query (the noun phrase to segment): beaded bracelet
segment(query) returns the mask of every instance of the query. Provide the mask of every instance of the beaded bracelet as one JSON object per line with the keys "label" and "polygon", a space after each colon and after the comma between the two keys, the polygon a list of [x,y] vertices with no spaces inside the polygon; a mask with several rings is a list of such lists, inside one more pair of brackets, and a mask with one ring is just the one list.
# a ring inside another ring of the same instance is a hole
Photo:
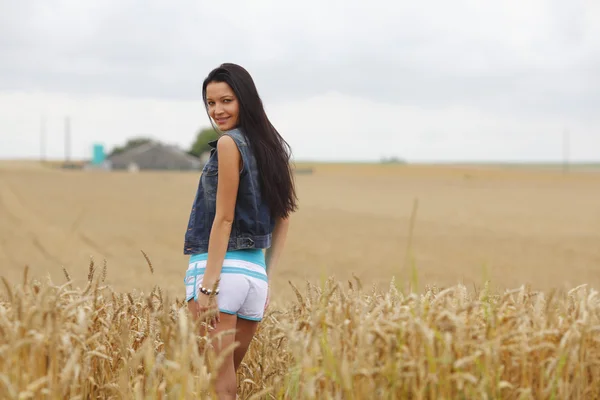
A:
{"label": "beaded bracelet", "polygon": [[[202,294],[209,295],[209,296],[213,294],[213,290],[206,288],[202,286],[201,286],[199,290]],[[217,295],[219,294],[219,288],[217,288],[216,290],[215,288],[214,294]]]}

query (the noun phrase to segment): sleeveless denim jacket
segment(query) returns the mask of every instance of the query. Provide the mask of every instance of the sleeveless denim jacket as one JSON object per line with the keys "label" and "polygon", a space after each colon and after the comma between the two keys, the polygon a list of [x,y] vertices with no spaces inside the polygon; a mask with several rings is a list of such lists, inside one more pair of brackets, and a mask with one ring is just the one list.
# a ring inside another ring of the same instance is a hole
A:
{"label": "sleeveless denim jacket", "polygon": [[[227,251],[257,248],[267,248],[271,246],[272,234],[275,222],[271,215],[269,207],[262,199],[256,161],[247,139],[241,130],[233,129],[222,133],[231,137],[235,142],[241,154],[242,165],[232,227],[228,244]],[[216,140],[209,143],[212,148],[210,156],[202,171],[194,201],[192,206],[184,242],[184,254],[207,253],[210,234],[216,212],[216,198],[218,179],[218,153],[216,147]]]}

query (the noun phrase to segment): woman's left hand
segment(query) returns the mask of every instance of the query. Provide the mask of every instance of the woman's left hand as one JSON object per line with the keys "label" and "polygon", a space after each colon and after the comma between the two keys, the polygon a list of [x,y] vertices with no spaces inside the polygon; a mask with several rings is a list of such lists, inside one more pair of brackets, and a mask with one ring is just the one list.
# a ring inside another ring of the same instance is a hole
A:
{"label": "woman's left hand", "polygon": [[217,302],[216,295],[208,295],[200,293],[197,302],[197,314],[199,317],[203,314],[209,312],[209,315],[204,316],[209,327],[215,328],[217,323],[220,322],[220,316],[219,311],[217,306]]}

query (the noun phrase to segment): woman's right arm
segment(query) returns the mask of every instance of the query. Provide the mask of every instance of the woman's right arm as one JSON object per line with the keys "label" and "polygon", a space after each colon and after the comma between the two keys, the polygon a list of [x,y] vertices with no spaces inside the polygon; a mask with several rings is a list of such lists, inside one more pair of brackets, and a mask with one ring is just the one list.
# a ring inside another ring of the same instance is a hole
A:
{"label": "woman's right arm", "polygon": [[265,257],[266,266],[267,270],[267,274],[270,274],[278,262],[286,241],[289,224],[289,217],[287,218],[279,218],[276,222],[273,232],[272,237],[272,245],[266,250]]}

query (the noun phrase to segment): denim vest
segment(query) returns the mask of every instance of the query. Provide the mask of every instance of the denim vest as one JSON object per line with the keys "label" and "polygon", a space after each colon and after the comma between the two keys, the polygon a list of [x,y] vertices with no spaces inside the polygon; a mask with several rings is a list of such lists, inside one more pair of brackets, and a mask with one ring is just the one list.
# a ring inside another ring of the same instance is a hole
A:
{"label": "denim vest", "polygon": [[[240,152],[243,165],[240,174],[239,184],[232,227],[228,244],[227,251],[257,248],[267,248],[271,246],[272,234],[275,222],[271,215],[269,207],[262,199],[256,161],[247,139],[239,128],[222,133],[231,137],[235,142]],[[207,253],[210,234],[216,212],[216,199],[218,179],[218,153],[216,147],[216,140],[209,143],[212,148],[209,159],[203,168],[195,198],[192,207],[184,242],[184,254]]]}

